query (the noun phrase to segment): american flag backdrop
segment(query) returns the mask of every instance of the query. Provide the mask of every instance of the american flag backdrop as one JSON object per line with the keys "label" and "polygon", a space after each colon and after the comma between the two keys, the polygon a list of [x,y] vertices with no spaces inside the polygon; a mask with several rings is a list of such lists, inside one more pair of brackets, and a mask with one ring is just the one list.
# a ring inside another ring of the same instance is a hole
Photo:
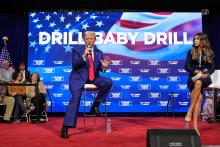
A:
{"label": "american flag backdrop", "polygon": [[8,60],[10,64],[10,66],[14,64],[13,63],[11,59],[7,44],[8,43],[1,43],[3,44],[1,49],[0,58],[0,64],[1,64],[3,60]]}
{"label": "american flag backdrop", "polygon": [[[201,13],[149,12],[76,12],[30,12],[29,17],[29,34],[28,69],[32,72],[38,72],[42,79],[52,98],[53,112],[64,112],[70,98],[68,83],[69,76],[71,71],[72,51],[78,44],[70,43],[68,39],[64,39],[71,31],[72,36],[72,40],[78,40],[85,31],[91,30],[103,34],[103,36],[97,40],[97,47],[104,52],[105,56],[111,57],[111,64],[109,70],[101,75],[113,79],[113,87],[108,97],[107,102],[109,112],[161,112],[166,111],[169,94],[172,92],[175,99],[175,112],[182,112],[187,110],[189,103],[189,92],[186,84],[187,74],[184,68],[184,61],[186,56],[186,52],[192,47],[192,39],[195,34],[202,31]],[[88,92],[88,100],[85,102],[81,101],[80,106],[86,105],[88,109],[92,105],[94,94]],[[154,39],[151,35],[148,39],[149,41],[155,39],[155,42],[146,45],[145,33],[156,34]],[[121,40],[119,33],[123,35],[127,34],[126,41]],[[45,32],[50,35],[40,38],[40,32]],[[60,37],[60,42],[53,41],[53,37]],[[163,40],[163,33],[170,35]],[[48,40],[46,44],[41,44],[39,40],[43,41]],[[187,36],[187,41],[185,35],[184,37],[184,32]],[[188,43],[180,42],[184,40]],[[83,111],[82,106],[79,111]],[[131,38],[136,34],[135,38]],[[105,43],[106,39],[109,42]],[[174,40],[176,34],[176,41]]]}

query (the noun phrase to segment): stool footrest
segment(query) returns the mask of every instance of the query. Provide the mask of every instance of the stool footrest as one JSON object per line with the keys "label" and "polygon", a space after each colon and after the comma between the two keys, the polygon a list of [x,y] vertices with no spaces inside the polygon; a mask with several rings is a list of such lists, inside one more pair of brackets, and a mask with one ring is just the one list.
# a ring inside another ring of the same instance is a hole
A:
{"label": "stool footrest", "polygon": [[96,117],[96,115],[82,115],[85,117],[90,117],[88,116],[92,117]]}

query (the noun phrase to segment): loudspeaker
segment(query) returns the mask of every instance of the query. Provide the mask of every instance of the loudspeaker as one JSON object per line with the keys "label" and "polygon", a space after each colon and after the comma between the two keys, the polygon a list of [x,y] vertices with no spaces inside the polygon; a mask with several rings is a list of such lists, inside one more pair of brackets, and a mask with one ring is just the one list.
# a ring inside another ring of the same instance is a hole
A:
{"label": "loudspeaker", "polygon": [[148,129],[147,132],[147,147],[201,147],[201,143],[200,138],[197,133],[194,129]]}

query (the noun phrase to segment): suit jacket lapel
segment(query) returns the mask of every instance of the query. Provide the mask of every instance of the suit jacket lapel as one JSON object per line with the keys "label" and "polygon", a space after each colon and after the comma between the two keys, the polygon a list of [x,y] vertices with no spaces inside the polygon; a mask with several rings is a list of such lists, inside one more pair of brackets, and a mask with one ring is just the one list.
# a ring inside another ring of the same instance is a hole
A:
{"label": "suit jacket lapel", "polygon": [[[81,57],[83,55],[85,51],[85,46],[81,47],[84,48],[84,49],[80,50],[81,52],[80,51]],[[87,56],[86,61],[87,68],[89,68],[89,61]]]}

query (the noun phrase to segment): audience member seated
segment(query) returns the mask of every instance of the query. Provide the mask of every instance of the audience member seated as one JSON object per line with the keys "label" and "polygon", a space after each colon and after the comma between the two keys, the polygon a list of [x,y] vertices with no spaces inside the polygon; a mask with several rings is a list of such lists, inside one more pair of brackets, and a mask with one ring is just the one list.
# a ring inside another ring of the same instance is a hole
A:
{"label": "audience member seated", "polygon": [[11,118],[14,106],[15,101],[13,97],[7,96],[6,95],[6,86],[1,85],[0,88],[0,103],[4,103],[2,104],[6,105],[5,114],[4,112],[3,121],[5,123],[12,123]]}
{"label": "audience member seated", "polygon": [[23,62],[22,61],[19,65],[19,71],[22,75],[22,79],[21,82],[26,83],[28,81],[30,74],[30,72],[28,71],[26,71],[25,63]]}
{"label": "audience member seated", "polygon": [[12,75],[14,71],[15,70],[11,67],[9,67],[9,61],[4,59],[1,64],[2,68],[0,70],[0,81],[5,82],[10,82],[12,77]]}
{"label": "audience member seated", "polygon": [[[42,113],[45,109],[47,105],[46,99],[45,94],[46,96],[46,90],[44,85],[40,80],[39,74],[35,72],[36,73],[32,73],[30,77],[30,82],[27,83],[34,84],[38,83],[38,97],[36,96],[36,93],[35,86],[26,86],[26,94],[27,100],[26,98],[27,103],[31,110],[32,109],[33,111],[33,108],[38,115],[37,117],[40,118],[40,121],[44,121],[46,120],[42,118]],[[38,98],[38,108],[38,112],[36,112],[37,102],[37,98]]]}
{"label": "audience member seated", "polygon": [[[14,115],[14,123],[20,122],[19,118],[18,120],[19,114],[27,113],[27,111],[24,105],[24,97],[26,93],[26,87],[24,86],[8,85],[8,92],[9,96],[13,96],[15,98]],[[12,82],[9,83],[19,84],[22,84],[21,79],[22,81],[22,74],[19,72],[14,72],[12,75]]]}
{"label": "audience member seated", "polygon": [[[7,91],[6,85],[0,85],[0,103],[4,103],[2,104],[6,105],[5,114],[4,112],[3,122],[10,123],[12,123],[10,119],[12,115],[13,110],[15,101],[13,97],[7,96],[6,95],[6,89]],[[14,71],[15,70],[11,67],[9,67],[9,61],[5,59],[4,60],[3,59],[1,63],[0,74],[0,83],[5,83],[11,81],[12,74]]]}

